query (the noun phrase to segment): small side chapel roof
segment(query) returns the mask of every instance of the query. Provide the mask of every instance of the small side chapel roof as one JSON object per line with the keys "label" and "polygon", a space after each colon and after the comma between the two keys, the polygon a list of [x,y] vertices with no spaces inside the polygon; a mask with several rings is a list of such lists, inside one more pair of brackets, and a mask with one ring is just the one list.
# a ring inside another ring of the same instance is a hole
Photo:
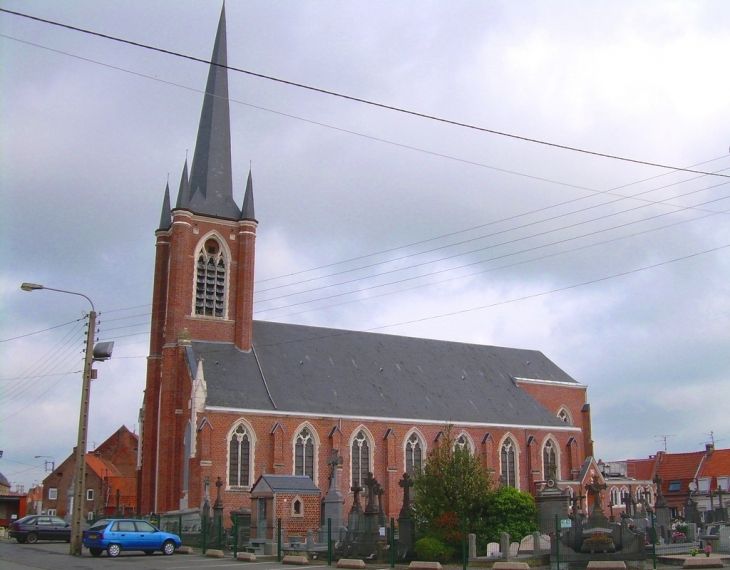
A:
{"label": "small side chapel roof", "polygon": [[262,474],[251,489],[251,495],[264,495],[274,493],[309,494],[321,494],[320,490],[308,476],[280,475],[272,475]]}
{"label": "small side chapel roof", "polygon": [[577,382],[538,351],[470,344],[261,321],[253,321],[254,350],[245,354],[232,344],[192,341],[192,348],[195,358],[202,356],[208,391],[206,406],[231,409],[273,411],[346,417],[382,418],[442,422],[488,423],[496,425],[549,427],[553,429],[572,429],[515,384],[513,377],[543,379],[575,386]]}

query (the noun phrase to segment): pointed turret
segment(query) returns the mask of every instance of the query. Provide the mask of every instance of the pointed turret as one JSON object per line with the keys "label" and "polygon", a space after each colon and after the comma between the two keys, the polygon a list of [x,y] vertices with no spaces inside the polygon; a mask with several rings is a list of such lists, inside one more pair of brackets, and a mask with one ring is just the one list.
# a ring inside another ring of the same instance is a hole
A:
{"label": "pointed turret", "polygon": [[248,177],[245,194],[241,211],[240,220],[255,220],[254,201],[252,183],[252,174],[250,169]]}
{"label": "pointed turret", "polygon": [[190,199],[190,188],[188,174],[188,170],[187,157],[185,160],[183,172],[181,178],[176,206],[176,208],[188,208]]}
{"label": "pointed turret", "polygon": [[170,199],[169,182],[168,182],[165,189],[161,214],[160,223],[158,230],[168,230],[172,224],[172,221],[170,205]]}
{"label": "pointed turret", "polygon": [[235,219],[240,219],[240,210],[233,200],[232,186],[230,119],[228,94],[225,4],[221,12],[208,78],[200,120],[195,150],[192,163],[187,207],[196,213]]}

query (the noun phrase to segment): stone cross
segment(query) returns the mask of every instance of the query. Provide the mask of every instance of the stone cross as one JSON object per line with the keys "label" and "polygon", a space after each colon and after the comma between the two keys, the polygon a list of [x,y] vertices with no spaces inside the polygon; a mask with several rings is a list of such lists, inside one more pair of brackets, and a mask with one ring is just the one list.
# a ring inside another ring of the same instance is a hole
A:
{"label": "stone cross", "polygon": [[607,486],[605,483],[601,484],[597,475],[594,475],[591,483],[585,486],[587,490],[593,494],[594,498],[594,502],[593,506],[592,513],[597,511],[602,511],[602,499],[601,492],[607,488]]}
{"label": "stone cross", "polygon": [[360,502],[359,495],[363,488],[363,487],[357,485],[353,485],[350,490],[354,493],[354,497],[351,512],[360,512],[361,507]]}
{"label": "stone cross", "polygon": [[337,468],[343,464],[343,457],[338,454],[338,449],[333,449],[331,456],[327,461],[328,466],[329,465],[331,470],[329,478],[330,480],[330,488],[338,489],[337,476]]}
{"label": "stone cross", "polygon": [[216,500],[214,504],[214,509],[221,508],[223,507],[223,503],[221,495],[221,490],[223,483],[220,476],[218,476],[215,485],[217,488],[217,495]]}
{"label": "stone cross", "polygon": [[375,508],[374,501],[375,495],[374,491],[375,487],[378,483],[374,477],[372,472],[368,472],[367,477],[363,481],[368,490],[368,499],[367,504],[365,510],[366,513],[370,513],[375,512]]}
{"label": "stone cross", "polygon": [[403,505],[398,518],[409,518],[410,512],[410,488],[413,487],[413,481],[408,473],[406,471],[401,479],[398,484],[403,490]]}
{"label": "stone cross", "polygon": [[625,506],[625,511],[627,515],[632,516],[634,515],[634,507],[635,503],[632,496],[630,492],[623,495],[621,501]]}

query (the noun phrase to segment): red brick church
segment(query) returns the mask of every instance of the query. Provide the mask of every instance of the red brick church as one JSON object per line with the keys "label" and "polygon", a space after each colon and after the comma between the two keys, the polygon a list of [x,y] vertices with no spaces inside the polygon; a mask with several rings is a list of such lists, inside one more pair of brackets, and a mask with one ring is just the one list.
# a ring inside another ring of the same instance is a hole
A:
{"label": "red brick church", "polygon": [[420,468],[449,422],[456,444],[475,452],[503,483],[534,493],[554,464],[559,485],[578,489],[586,461],[593,455],[587,390],[539,351],[468,344],[253,320],[254,270],[257,225],[252,179],[250,171],[241,208],[233,199],[227,69],[225,13],[221,13],[191,168],[185,163],[175,204],[172,208],[169,187],[165,189],[160,225],[157,229],[150,350],[141,419],[139,513],[162,512],[201,506],[207,480],[213,485],[219,476],[225,511],[251,506],[250,489],[262,474],[308,475],[324,495],[329,489],[327,460],[335,448],[343,458],[338,482],[348,511],[354,498],[350,489],[372,472],[384,489],[383,504],[387,516],[398,516],[403,492],[397,484],[404,472]]}

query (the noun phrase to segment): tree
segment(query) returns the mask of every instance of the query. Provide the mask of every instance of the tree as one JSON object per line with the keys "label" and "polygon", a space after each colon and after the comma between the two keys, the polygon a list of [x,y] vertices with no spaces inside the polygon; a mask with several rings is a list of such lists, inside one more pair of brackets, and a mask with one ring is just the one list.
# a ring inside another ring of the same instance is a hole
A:
{"label": "tree", "polygon": [[533,497],[528,493],[522,492],[512,487],[507,486],[500,489],[489,498],[485,509],[484,528],[488,535],[488,540],[498,542],[502,531],[510,534],[512,540],[520,540],[538,529],[537,520],[537,508]]}
{"label": "tree", "polygon": [[490,473],[468,448],[455,445],[451,426],[447,425],[444,430],[444,436],[429,453],[422,473],[417,473],[414,479],[414,512],[417,524],[430,535],[435,536],[447,543],[460,546],[461,536],[461,521],[464,516],[470,521],[469,526],[482,518],[492,492],[492,478]]}

